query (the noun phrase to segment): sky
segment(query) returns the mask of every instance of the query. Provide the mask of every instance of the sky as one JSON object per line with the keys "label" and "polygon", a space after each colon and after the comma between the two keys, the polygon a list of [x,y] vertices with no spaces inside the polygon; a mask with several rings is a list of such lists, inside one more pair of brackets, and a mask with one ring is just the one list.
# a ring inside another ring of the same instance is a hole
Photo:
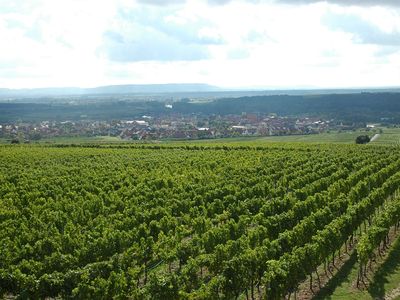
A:
{"label": "sky", "polygon": [[12,0],[0,0],[0,88],[77,87],[90,87],[120,84],[182,83],[205,83],[228,88],[333,88],[356,87],[389,87],[400,86],[400,0],[235,0]]}

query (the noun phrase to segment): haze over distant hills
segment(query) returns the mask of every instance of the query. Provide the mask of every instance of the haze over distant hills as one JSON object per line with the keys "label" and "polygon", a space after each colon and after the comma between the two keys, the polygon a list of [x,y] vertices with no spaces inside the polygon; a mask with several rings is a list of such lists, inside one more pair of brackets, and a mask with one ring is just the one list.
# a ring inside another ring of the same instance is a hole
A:
{"label": "haze over distant hills", "polygon": [[93,88],[62,87],[58,88],[45,88],[23,89],[0,89],[0,96],[5,97],[31,97],[54,96],[81,95],[85,95],[128,94],[150,94],[173,93],[198,92],[214,92],[222,90],[218,87],[206,84],[196,83],[178,83],[176,84],[139,84],[119,85],[101,86]]}
{"label": "haze over distant hills", "polygon": [[102,95],[105,96],[131,95],[139,97],[142,95],[150,96],[148,95],[174,95],[178,98],[189,98],[193,97],[200,98],[214,98],[235,97],[268,95],[295,95],[330,94],[348,94],[366,92],[400,92],[400,88],[396,87],[378,88],[347,88],[325,89],[321,88],[307,89],[296,89],[290,88],[286,89],[266,88],[224,88],[212,85],[200,83],[174,83],[172,84],[138,84],[116,85],[102,86],[91,88],[67,87],[37,88],[27,89],[28,88],[16,89],[0,88],[0,99],[13,98],[17,99],[26,98],[33,98],[54,97]]}

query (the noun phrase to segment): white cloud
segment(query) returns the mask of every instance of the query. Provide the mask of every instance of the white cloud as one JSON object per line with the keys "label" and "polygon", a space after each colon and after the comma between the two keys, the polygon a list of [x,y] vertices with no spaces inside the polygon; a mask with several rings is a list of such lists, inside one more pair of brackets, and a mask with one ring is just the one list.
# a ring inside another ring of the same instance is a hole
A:
{"label": "white cloud", "polygon": [[[400,26],[399,9],[386,6],[344,6],[338,1],[333,4],[317,1],[215,1],[177,0],[165,7],[165,1],[155,1],[150,5],[128,0],[106,1],[82,0],[58,0],[6,1],[0,0],[0,37],[2,44],[0,51],[0,87],[79,86],[93,86],[107,84],[186,82],[202,82],[230,87],[260,86],[283,87],[310,86],[332,87],[347,86],[377,86],[400,85],[400,51],[396,48]],[[294,5],[279,4],[290,2]]]}

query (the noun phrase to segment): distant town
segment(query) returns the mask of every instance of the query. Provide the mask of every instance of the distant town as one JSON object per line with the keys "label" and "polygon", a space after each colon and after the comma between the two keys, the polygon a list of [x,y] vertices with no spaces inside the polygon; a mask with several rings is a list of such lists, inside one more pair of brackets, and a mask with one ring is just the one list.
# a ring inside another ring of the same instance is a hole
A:
{"label": "distant town", "polygon": [[210,115],[206,116],[198,115],[175,115],[156,117],[144,115],[140,118],[129,120],[97,121],[82,120],[78,121],[46,121],[25,123],[19,122],[4,124],[0,124],[0,138],[16,143],[23,142],[32,142],[47,138],[62,137],[80,137],[107,136],[118,137],[124,140],[149,140],[172,139],[202,139],[247,136],[269,136],[322,133],[331,130],[347,130],[355,129],[354,125],[344,125],[334,120],[326,120],[319,118],[303,118],[285,117],[274,114],[263,115],[263,114],[243,113],[239,115]]}

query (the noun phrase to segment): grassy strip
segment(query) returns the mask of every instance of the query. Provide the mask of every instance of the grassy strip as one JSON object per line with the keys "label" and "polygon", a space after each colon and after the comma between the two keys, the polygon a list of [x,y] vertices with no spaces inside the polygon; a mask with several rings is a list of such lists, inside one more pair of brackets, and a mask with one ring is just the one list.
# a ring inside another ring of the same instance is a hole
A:
{"label": "grassy strip", "polygon": [[[375,272],[371,279],[368,289],[360,290],[353,285],[357,278],[357,274],[359,269],[359,263],[355,260],[349,260],[351,269],[346,265],[346,270],[338,274],[330,288],[325,290],[325,293],[320,293],[315,299],[349,300],[370,299],[383,299],[384,296],[389,294],[394,289],[400,287],[400,236],[398,236],[393,244],[383,262]],[[399,299],[400,297],[394,298],[395,299]]]}

